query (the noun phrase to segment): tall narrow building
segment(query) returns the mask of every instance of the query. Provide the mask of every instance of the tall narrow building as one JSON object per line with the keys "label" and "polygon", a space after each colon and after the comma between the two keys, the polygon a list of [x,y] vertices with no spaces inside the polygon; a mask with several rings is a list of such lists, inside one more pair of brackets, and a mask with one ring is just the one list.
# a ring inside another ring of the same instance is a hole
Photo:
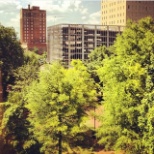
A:
{"label": "tall narrow building", "polygon": [[39,55],[45,51],[46,51],[46,11],[44,10],[39,10],[41,9],[37,6],[32,6],[31,8],[29,4],[27,9],[23,8],[20,11],[20,39],[22,46],[28,49],[29,50],[38,50]]}
{"label": "tall narrow building", "polygon": [[154,18],[154,1],[139,1],[119,0],[102,0],[101,4],[101,12],[102,16],[101,17],[102,25],[118,25],[125,26],[127,22],[128,19],[130,19],[134,21],[136,21],[140,20],[140,19],[145,17],[150,16],[153,18]]}

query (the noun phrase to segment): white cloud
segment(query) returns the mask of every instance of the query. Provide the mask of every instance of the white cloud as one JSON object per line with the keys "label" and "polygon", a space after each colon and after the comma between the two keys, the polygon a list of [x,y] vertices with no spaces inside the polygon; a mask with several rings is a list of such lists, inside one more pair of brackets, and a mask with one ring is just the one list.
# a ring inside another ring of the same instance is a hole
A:
{"label": "white cloud", "polygon": [[80,11],[82,15],[87,14],[88,14],[88,9],[86,8],[81,8]]}
{"label": "white cloud", "polygon": [[99,11],[95,12],[89,15],[88,20],[87,18],[87,23],[90,24],[96,24],[100,25],[100,17],[101,13],[102,12]]}
{"label": "white cloud", "polygon": [[80,3],[81,5],[81,0],[62,0],[56,1],[50,0],[52,1],[47,0],[46,2],[46,0],[42,1],[36,0],[32,0],[34,1],[29,1],[29,4],[37,6],[36,5],[36,3],[38,7],[39,5],[41,9],[45,9],[49,12],[58,12],[63,13],[69,11],[71,11],[72,9],[76,10],[74,9],[78,10],[79,8]]}
{"label": "white cloud", "polygon": [[19,38],[19,36],[20,22],[20,17],[18,13],[17,15],[11,18],[10,19],[6,24],[6,26],[10,27],[14,27],[16,32],[17,32]]}
{"label": "white cloud", "polygon": [[79,0],[23,0],[3,0],[5,1],[0,0],[0,23],[5,26],[9,26],[10,28],[12,25],[19,34],[20,28],[19,30],[20,24],[20,9],[23,8],[28,8],[28,3],[32,6],[39,6],[41,10],[42,9],[46,10],[47,12],[47,26],[50,26],[54,24],[65,23],[76,23],[95,24],[100,24],[100,13],[98,5],[99,2],[95,2],[95,0],[91,1]]}
{"label": "white cloud", "polygon": [[90,15],[91,18],[95,18],[99,17],[101,12],[99,11],[95,12]]}
{"label": "white cloud", "polygon": [[86,18],[86,16],[82,16],[82,18],[80,19],[85,20]]}
{"label": "white cloud", "polygon": [[1,9],[0,14],[4,13],[3,9],[2,11]]}

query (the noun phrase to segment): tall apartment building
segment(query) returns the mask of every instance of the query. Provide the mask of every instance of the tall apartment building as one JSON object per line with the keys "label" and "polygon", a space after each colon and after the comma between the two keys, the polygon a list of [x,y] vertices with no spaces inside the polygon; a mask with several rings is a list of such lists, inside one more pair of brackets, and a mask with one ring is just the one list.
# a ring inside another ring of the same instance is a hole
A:
{"label": "tall apartment building", "polygon": [[36,6],[32,6],[31,8],[29,4],[27,9],[23,8],[20,11],[20,39],[22,46],[24,46],[29,50],[38,49],[38,51],[40,54],[44,51],[46,51],[46,11],[44,10],[40,10],[40,8]]}
{"label": "tall apartment building", "polygon": [[109,46],[112,45],[116,37],[117,33],[121,33],[121,28],[124,28],[121,26],[104,26],[98,25],[78,24],[61,24],[57,25],[51,26],[47,28],[48,40],[47,52],[48,57],[48,61],[51,62],[57,60],[61,60],[68,67],[72,59],[79,59],[83,61],[87,60],[88,58],[88,54],[97,47],[103,45]]}
{"label": "tall apartment building", "polygon": [[128,19],[130,19],[134,21],[138,21],[140,19],[145,17],[150,16],[153,18],[154,18],[154,1],[139,1],[119,0],[102,0],[101,5],[101,9],[102,15],[101,17],[102,25],[120,25],[125,26]]}

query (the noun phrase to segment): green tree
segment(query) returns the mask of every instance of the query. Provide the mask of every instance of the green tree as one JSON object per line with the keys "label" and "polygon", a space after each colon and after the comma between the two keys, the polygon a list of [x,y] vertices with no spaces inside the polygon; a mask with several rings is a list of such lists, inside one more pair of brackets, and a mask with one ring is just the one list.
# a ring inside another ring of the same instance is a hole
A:
{"label": "green tree", "polygon": [[103,93],[102,89],[103,85],[102,81],[100,81],[100,78],[99,78],[97,70],[101,67],[103,66],[103,65],[102,61],[106,58],[112,56],[112,54],[113,54],[111,49],[106,47],[107,46],[102,46],[98,47],[91,52],[88,56],[88,60],[86,64],[88,71],[91,75],[91,76],[94,80],[97,86],[97,93],[98,103],[99,103],[104,100],[103,99],[102,93]]}
{"label": "green tree", "polygon": [[75,142],[82,139],[81,133],[86,131],[87,129],[85,124],[87,116],[86,111],[87,110],[95,105],[96,94],[94,81],[90,78],[90,74],[87,72],[87,68],[79,61],[73,61],[72,67],[68,69],[64,69],[59,63],[55,63],[51,65],[44,66],[39,75],[39,81],[34,82],[32,86],[30,86],[27,96],[27,103],[26,107],[30,110],[29,118],[28,118],[32,126],[31,130],[34,134],[37,139],[42,145],[41,151],[46,154],[50,153],[57,153],[61,154],[63,150],[64,151],[69,153],[73,153],[71,148],[76,147]]}
{"label": "green tree", "polygon": [[[1,133],[5,141],[3,149],[3,151],[1,150],[2,154],[9,153],[14,154],[12,153],[19,154],[26,154],[24,153],[31,154],[39,154],[39,143],[34,138],[33,143],[33,144],[27,148],[28,147],[24,147],[25,142],[32,138],[32,134],[30,134],[28,129],[29,127],[29,123],[27,119],[28,113],[28,111],[24,105],[25,105],[25,96],[27,93],[27,88],[33,81],[38,79],[38,73],[42,64],[42,61],[40,64],[40,59],[44,58],[43,57],[34,53],[30,52],[28,52],[24,54],[24,65],[20,67],[15,71],[13,75],[15,79],[15,83],[12,87],[12,89],[9,93],[8,100],[9,101],[4,103],[5,109],[4,115],[2,121],[1,129]],[[8,147],[13,147],[9,149],[11,151],[8,151]]]}
{"label": "green tree", "polygon": [[4,100],[6,100],[7,92],[7,88],[8,84],[12,84],[14,81],[13,75],[13,71],[23,64],[23,51],[18,40],[15,32],[13,28],[7,27],[3,27],[5,26],[0,25],[0,61],[4,62],[3,63],[2,68],[2,77]]}
{"label": "green tree", "polygon": [[88,62],[87,64],[89,68],[90,69],[94,70],[93,69],[97,70],[98,68],[102,66],[102,60],[106,58],[107,57],[111,56],[112,54],[111,50],[105,46],[101,46],[96,48],[88,55]]}
{"label": "green tree", "polygon": [[[102,125],[98,130],[97,134],[100,138],[100,143],[104,145],[106,149],[118,149],[123,150],[127,153],[145,153],[143,154],[153,153],[153,136],[149,136],[153,134],[153,130],[152,119],[154,118],[152,113],[153,103],[152,99],[153,89],[153,71],[154,65],[153,61],[154,45],[154,39],[153,41],[154,33],[154,22],[152,18],[143,19],[137,23],[129,22],[126,29],[124,31],[121,36],[118,36],[112,49],[114,54],[112,56],[108,57],[103,60],[103,65],[98,71],[99,76],[103,84],[103,97],[105,101],[103,105],[104,109],[104,112],[101,117]],[[150,85],[150,91],[148,91],[149,87]]]}

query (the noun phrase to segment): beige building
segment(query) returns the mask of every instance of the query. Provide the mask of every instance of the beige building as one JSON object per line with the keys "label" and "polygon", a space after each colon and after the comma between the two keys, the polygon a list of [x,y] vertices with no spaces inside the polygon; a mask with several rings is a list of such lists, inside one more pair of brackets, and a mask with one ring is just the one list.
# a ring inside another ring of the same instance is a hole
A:
{"label": "beige building", "polygon": [[102,0],[101,4],[101,10],[102,14],[101,19],[102,25],[118,25],[125,26],[128,19],[130,19],[134,21],[136,21],[140,19],[145,17],[150,16],[154,18],[154,1],[138,1],[120,0]]}

